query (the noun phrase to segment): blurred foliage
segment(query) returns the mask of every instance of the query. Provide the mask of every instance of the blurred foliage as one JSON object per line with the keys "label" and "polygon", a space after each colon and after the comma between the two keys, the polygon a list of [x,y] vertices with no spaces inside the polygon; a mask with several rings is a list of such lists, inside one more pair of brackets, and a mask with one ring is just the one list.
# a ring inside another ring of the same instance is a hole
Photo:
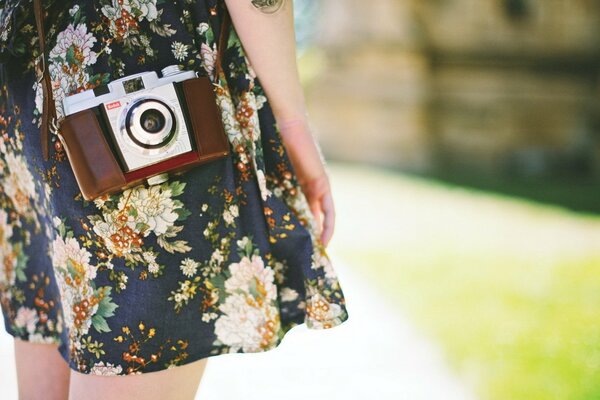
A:
{"label": "blurred foliage", "polygon": [[314,40],[316,33],[316,27],[315,22],[319,16],[320,0],[294,0],[294,19],[299,73],[301,83],[305,89],[309,86],[314,79],[318,77],[323,71],[326,66],[327,61],[322,49],[314,45]]}
{"label": "blurred foliage", "polygon": [[318,17],[320,2],[319,0],[293,0],[294,10],[294,19],[297,49],[300,56],[313,44],[313,40],[316,33],[315,28],[315,22]]}
{"label": "blurred foliage", "polygon": [[[333,182],[337,203],[336,250],[349,266],[359,271],[364,278],[378,285],[382,293],[402,308],[425,333],[441,344],[454,370],[485,400],[531,400],[600,399],[600,307],[600,250],[597,243],[600,226],[600,217],[573,213],[563,208],[515,198],[379,169],[340,164],[331,166],[336,178]],[[515,189],[506,186],[506,193],[524,190],[520,186]],[[352,187],[355,195],[340,190]],[[577,197],[576,188],[570,187],[571,195]]]}
{"label": "blurred foliage", "polygon": [[535,177],[500,175],[493,176],[474,173],[446,173],[442,171],[421,176],[458,186],[467,187],[490,192],[510,197],[517,197],[551,205],[556,205],[576,212],[594,214],[600,214],[600,186],[597,178],[592,176],[572,177],[565,176]]}

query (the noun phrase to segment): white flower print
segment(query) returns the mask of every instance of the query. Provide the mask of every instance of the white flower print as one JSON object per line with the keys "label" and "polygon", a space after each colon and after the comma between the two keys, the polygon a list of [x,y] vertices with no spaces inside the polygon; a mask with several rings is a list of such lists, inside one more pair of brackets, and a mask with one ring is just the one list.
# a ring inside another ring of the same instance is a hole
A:
{"label": "white flower print", "polygon": [[38,320],[37,311],[34,309],[23,306],[18,309],[16,317],[14,321],[15,325],[19,328],[25,328],[29,334],[34,334]]}
{"label": "white flower print", "polygon": [[251,259],[245,256],[237,263],[233,263],[228,267],[232,275],[225,283],[225,287],[228,291],[233,292],[238,289],[248,292],[251,285],[260,284],[263,288],[265,297],[269,301],[276,298],[276,288],[273,282],[274,278],[274,274],[271,267],[265,267],[263,259],[258,255],[253,255]]}
{"label": "white flower print", "polygon": [[23,156],[8,152],[5,156],[5,161],[9,172],[8,176],[4,177],[4,190],[13,203],[15,210],[20,214],[26,216],[34,213],[31,207],[31,199],[37,199],[37,194],[35,188],[33,176],[27,167],[27,163]]}
{"label": "white flower print", "polygon": [[64,241],[62,237],[58,236],[53,242],[53,264],[58,267],[68,268],[67,263],[69,262],[76,266],[77,273],[79,273],[83,279],[83,281],[88,281],[93,279],[96,277],[97,267],[90,264],[91,254],[85,248],[81,248],[79,243],[74,237],[67,237]]}
{"label": "white flower print", "polygon": [[239,215],[238,212],[238,207],[235,205],[231,205],[230,207],[224,210],[223,214],[223,218],[226,223],[226,225],[230,225],[234,223],[234,219]]}
{"label": "white flower print", "polygon": [[17,258],[12,249],[12,246],[10,240],[13,235],[13,227],[8,221],[8,214],[4,209],[0,209],[0,286],[3,285],[10,286],[14,284],[16,278],[15,269],[17,265]]}
{"label": "white flower print", "polygon": [[208,23],[204,22],[200,23],[196,29],[196,30],[199,35],[203,35],[209,28],[209,27]]}
{"label": "white flower print", "polygon": [[157,19],[158,15],[158,11],[156,5],[156,0],[112,0],[112,6],[106,5],[102,7],[102,12],[111,22],[110,27],[110,31],[123,37],[127,37],[129,33],[126,27],[130,25],[132,20],[142,21],[144,18],[150,21]]}
{"label": "white flower print", "polygon": [[202,43],[200,48],[201,66],[205,69],[211,80],[214,80],[214,71],[216,58],[217,54],[217,50],[212,48],[206,43]]}
{"label": "white flower print", "polygon": [[210,262],[214,265],[218,265],[224,261],[224,257],[219,248],[215,249],[211,256],[211,260]]}
{"label": "white flower print", "polygon": [[280,290],[280,297],[282,302],[287,302],[294,301],[298,299],[299,295],[297,291],[288,287],[285,287]]}
{"label": "white flower print", "polygon": [[[92,33],[88,33],[86,24],[79,24],[76,26],[69,24],[66,29],[58,34],[56,40],[56,44],[50,52],[49,57],[50,63],[48,69],[52,84],[53,95],[56,103],[56,111],[59,118],[65,114],[62,105],[62,99],[80,88],[85,88],[89,80],[89,76],[87,72],[87,67],[96,63],[97,59],[97,54],[91,49],[97,40]],[[41,108],[37,110],[41,113]]]}
{"label": "white flower print", "polygon": [[7,41],[9,32],[10,32],[11,28],[9,26],[10,26],[10,22],[11,14],[10,12],[2,12],[6,10],[5,9],[5,8],[1,8],[3,9],[0,9],[0,25],[3,27],[8,27],[10,28],[6,29],[2,29],[2,31],[0,31],[0,41]]}
{"label": "white flower print", "polygon": [[158,264],[155,262],[150,262],[148,266],[148,270],[149,272],[154,274],[158,272],[160,268],[159,264]]}
{"label": "white flower print", "polygon": [[257,76],[246,54],[244,54],[244,60],[246,65],[248,69],[248,73],[251,80],[254,80]]}
{"label": "white flower print", "polygon": [[323,329],[332,327],[340,324],[343,316],[343,310],[339,304],[328,302],[322,294],[316,291],[316,289],[308,286],[306,304],[306,316],[305,321],[308,327],[312,329]]}
{"label": "white flower print", "polygon": [[153,254],[155,253],[148,251],[146,251],[142,253],[142,256],[146,262],[151,263],[155,262],[156,258],[156,254]]}
{"label": "white flower print", "polygon": [[215,333],[219,341],[230,347],[230,351],[235,352],[241,349],[245,352],[254,352],[273,347],[277,339],[275,333],[279,328],[279,315],[276,306],[276,287],[274,283],[274,272],[271,267],[265,267],[263,259],[256,254],[249,258],[245,256],[237,263],[230,264],[229,269],[231,275],[225,282],[225,288],[228,294],[218,309],[224,313],[215,322]]}
{"label": "white flower print", "polygon": [[100,209],[102,208],[108,199],[108,197],[106,196],[99,196],[92,200],[97,208]]}
{"label": "white flower print", "polygon": [[123,193],[119,202],[118,208],[122,210],[126,202],[138,212],[138,217],[135,222],[142,221],[149,225],[149,229],[145,233],[145,237],[152,231],[157,235],[162,235],[172,226],[178,217],[178,213],[174,212],[175,205],[171,197],[171,189],[162,190],[160,185],[154,185],[147,188],[141,185],[132,189],[128,189]]}
{"label": "white flower print", "polygon": [[131,4],[142,12],[138,18],[141,21],[144,17],[149,21],[155,20],[158,16],[158,11],[156,6],[157,0],[131,0]]}
{"label": "white flower print", "polygon": [[[35,93],[35,105],[36,109],[41,111],[43,108],[43,93],[41,84],[36,81],[35,81],[32,87]],[[35,123],[35,120],[31,121]]]}
{"label": "white flower print", "polygon": [[[0,245],[9,244],[9,241],[13,234],[13,230],[12,225],[8,221],[8,213],[4,209],[0,209]],[[4,253],[0,253],[1,256]]]}
{"label": "white flower print", "polygon": [[236,241],[238,248],[243,249],[247,247],[251,242],[250,238],[247,236],[245,236],[241,239]]}
{"label": "white flower print", "polygon": [[181,262],[180,269],[182,270],[183,274],[187,276],[187,277],[191,277],[196,274],[198,268],[200,264],[190,258],[186,258]]}
{"label": "white flower print", "polygon": [[[126,286],[128,279],[127,275],[124,274],[120,276],[119,281],[119,286],[121,290],[123,290],[127,287]],[[149,269],[150,271],[150,266]],[[151,270],[150,272],[152,272]]]}
{"label": "white flower print", "polygon": [[[123,221],[120,217],[122,214],[118,209],[111,212],[103,212],[103,218],[90,219],[93,226],[93,231],[102,238],[104,244],[109,252],[117,256],[122,256],[130,253],[139,247],[140,242],[139,233],[134,230],[136,223],[136,218],[132,215],[127,216],[127,220]],[[127,236],[123,234],[125,229],[129,234]]]}
{"label": "white flower print", "polygon": [[264,173],[262,169],[257,169],[256,172],[257,179],[259,187],[263,201],[265,201],[272,193],[267,187],[266,179]]}
{"label": "white flower print", "polygon": [[262,95],[257,95],[256,97],[257,105],[257,109],[261,109],[266,102],[267,104],[267,100],[266,96]]}
{"label": "white flower print", "polygon": [[[222,91],[217,91],[217,101],[220,108],[223,124],[229,140],[233,144],[242,142],[244,139],[239,122],[235,116],[236,112],[235,107],[230,94],[223,89]],[[213,76],[209,72],[209,76],[213,79]]]}
{"label": "white flower print", "polygon": [[274,336],[270,335],[271,330],[268,328],[275,325],[276,316],[277,310],[273,307],[259,307],[254,304],[250,304],[246,294],[236,293],[228,296],[225,301],[219,308],[224,314],[215,321],[215,333],[217,337],[221,342],[230,347],[229,352],[237,352],[241,350],[245,352],[257,352],[274,346]]}
{"label": "white flower print", "polygon": [[[56,343],[60,343],[60,341],[54,336],[44,336],[43,334],[39,333],[32,333],[34,334],[30,334],[27,340],[32,343],[52,344]],[[48,320],[48,324],[49,326],[52,320]]]}
{"label": "white flower print", "polygon": [[326,278],[332,280],[337,279],[337,275],[333,267],[329,257],[325,254],[315,249],[313,253],[312,258],[311,268],[315,270],[322,269],[324,270]]}
{"label": "white flower print", "polygon": [[93,65],[96,61],[96,53],[91,50],[93,44],[97,41],[93,34],[87,32],[87,26],[84,24],[79,24],[75,27],[71,24],[69,24],[66,29],[57,35],[55,47],[49,53],[51,59],[55,58],[66,59],[67,54],[70,50],[74,52],[73,57],[78,61],[79,65],[84,66]]}
{"label": "white flower print", "polygon": [[183,61],[188,55],[188,48],[189,46],[177,41],[174,41],[171,46],[174,57],[179,61]]}
{"label": "white flower print", "polygon": [[122,366],[116,366],[113,364],[107,362],[106,364],[102,361],[101,361],[94,364],[90,371],[91,374],[99,375],[104,376],[109,376],[118,375],[122,374]]}
{"label": "white flower print", "polygon": [[[123,256],[130,260],[134,260],[134,253],[142,251],[143,238],[153,233],[157,236],[159,245],[171,252],[183,252],[191,250],[186,241],[178,240],[170,243],[165,239],[182,228],[175,226],[175,221],[180,217],[176,210],[181,210],[182,202],[173,199],[173,191],[170,187],[175,187],[179,192],[178,183],[174,182],[172,186],[162,185],[154,185],[147,187],[140,185],[125,190],[108,204],[117,204],[115,208],[105,206],[106,202],[96,203],[102,211],[101,215],[89,215],[88,218],[92,224],[94,232],[101,237],[108,251],[119,257]],[[147,263],[155,263],[147,257],[143,260]],[[153,271],[157,272],[158,265],[152,265]]]}

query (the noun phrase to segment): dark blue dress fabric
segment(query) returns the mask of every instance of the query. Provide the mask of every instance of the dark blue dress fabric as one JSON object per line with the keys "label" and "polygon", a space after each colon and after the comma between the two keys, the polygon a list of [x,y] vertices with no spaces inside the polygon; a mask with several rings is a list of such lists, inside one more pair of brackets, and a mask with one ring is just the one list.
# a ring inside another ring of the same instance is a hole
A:
{"label": "dark blue dress fabric", "polygon": [[179,174],[171,174],[165,183],[151,185],[146,183],[87,202],[82,196],[59,138],[51,134],[50,160],[44,161],[40,146],[42,95],[32,65],[37,52],[37,38],[31,0],[0,1],[0,51],[2,55],[0,86],[0,300],[7,332],[29,342],[58,343],[60,353],[72,369],[86,374],[121,375],[158,371],[219,354],[263,352],[276,347],[290,328],[303,323],[312,330],[336,327],[348,319],[344,296],[326,250],[318,238],[316,224],[286,153],[270,105],[232,26],[223,59],[223,74],[214,74],[218,35],[225,5],[224,0],[145,0],[43,1],[48,12],[46,56],[58,117],[64,116],[62,100],[67,96],[102,85],[122,77],[175,64],[212,79],[231,150],[230,155]]}

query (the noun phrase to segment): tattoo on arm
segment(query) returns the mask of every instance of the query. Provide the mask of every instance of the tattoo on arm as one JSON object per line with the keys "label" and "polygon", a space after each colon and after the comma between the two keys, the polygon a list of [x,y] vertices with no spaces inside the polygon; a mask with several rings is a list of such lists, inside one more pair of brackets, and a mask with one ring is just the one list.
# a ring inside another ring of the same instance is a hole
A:
{"label": "tattoo on arm", "polygon": [[282,6],[285,0],[251,0],[253,6],[261,11],[265,13],[273,13],[279,10]]}

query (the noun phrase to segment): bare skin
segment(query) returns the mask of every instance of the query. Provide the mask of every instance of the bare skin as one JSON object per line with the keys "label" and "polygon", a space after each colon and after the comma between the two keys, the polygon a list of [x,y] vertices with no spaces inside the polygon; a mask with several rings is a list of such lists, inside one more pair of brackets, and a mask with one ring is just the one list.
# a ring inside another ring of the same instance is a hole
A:
{"label": "bare skin", "polygon": [[43,398],[49,400],[62,400],[67,399],[68,394],[70,369],[58,351],[58,345],[54,344],[49,344],[33,343],[16,338],[14,339],[15,358],[19,396],[19,400],[34,400],[42,398],[40,394],[43,393]]}
{"label": "bare skin", "polygon": [[[250,62],[264,89],[274,113],[286,150],[320,230],[322,243],[326,246],[333,234],[335,212],[328,175],[319,149],[311,130],[297,67],[292,1],[287,1],[274,13],[261,12],[249,1],[225,0],[234,26]],[[191,400],[195,398],[208,358],[160,371],[124,376],[99,376],[80,373],[70,369],[59,354],[56,345],[29,343],[15,340],[15,348],[20,400],[39,399],[42,392],[44,399],[92,400],[97,399],[156,399]]]}
{"label": "bare skin", "polygon": [[163,399],[182,400],[190,400],[194,399],[206,366],[208,358],[205,358],[169,369],[135,375],[115,376],[106,376],[88,375],[73,371],[70,377],[71,381],[69,393],[69,399],[93,400],[110,399],[121,400],[142,399],[159,400]]}

